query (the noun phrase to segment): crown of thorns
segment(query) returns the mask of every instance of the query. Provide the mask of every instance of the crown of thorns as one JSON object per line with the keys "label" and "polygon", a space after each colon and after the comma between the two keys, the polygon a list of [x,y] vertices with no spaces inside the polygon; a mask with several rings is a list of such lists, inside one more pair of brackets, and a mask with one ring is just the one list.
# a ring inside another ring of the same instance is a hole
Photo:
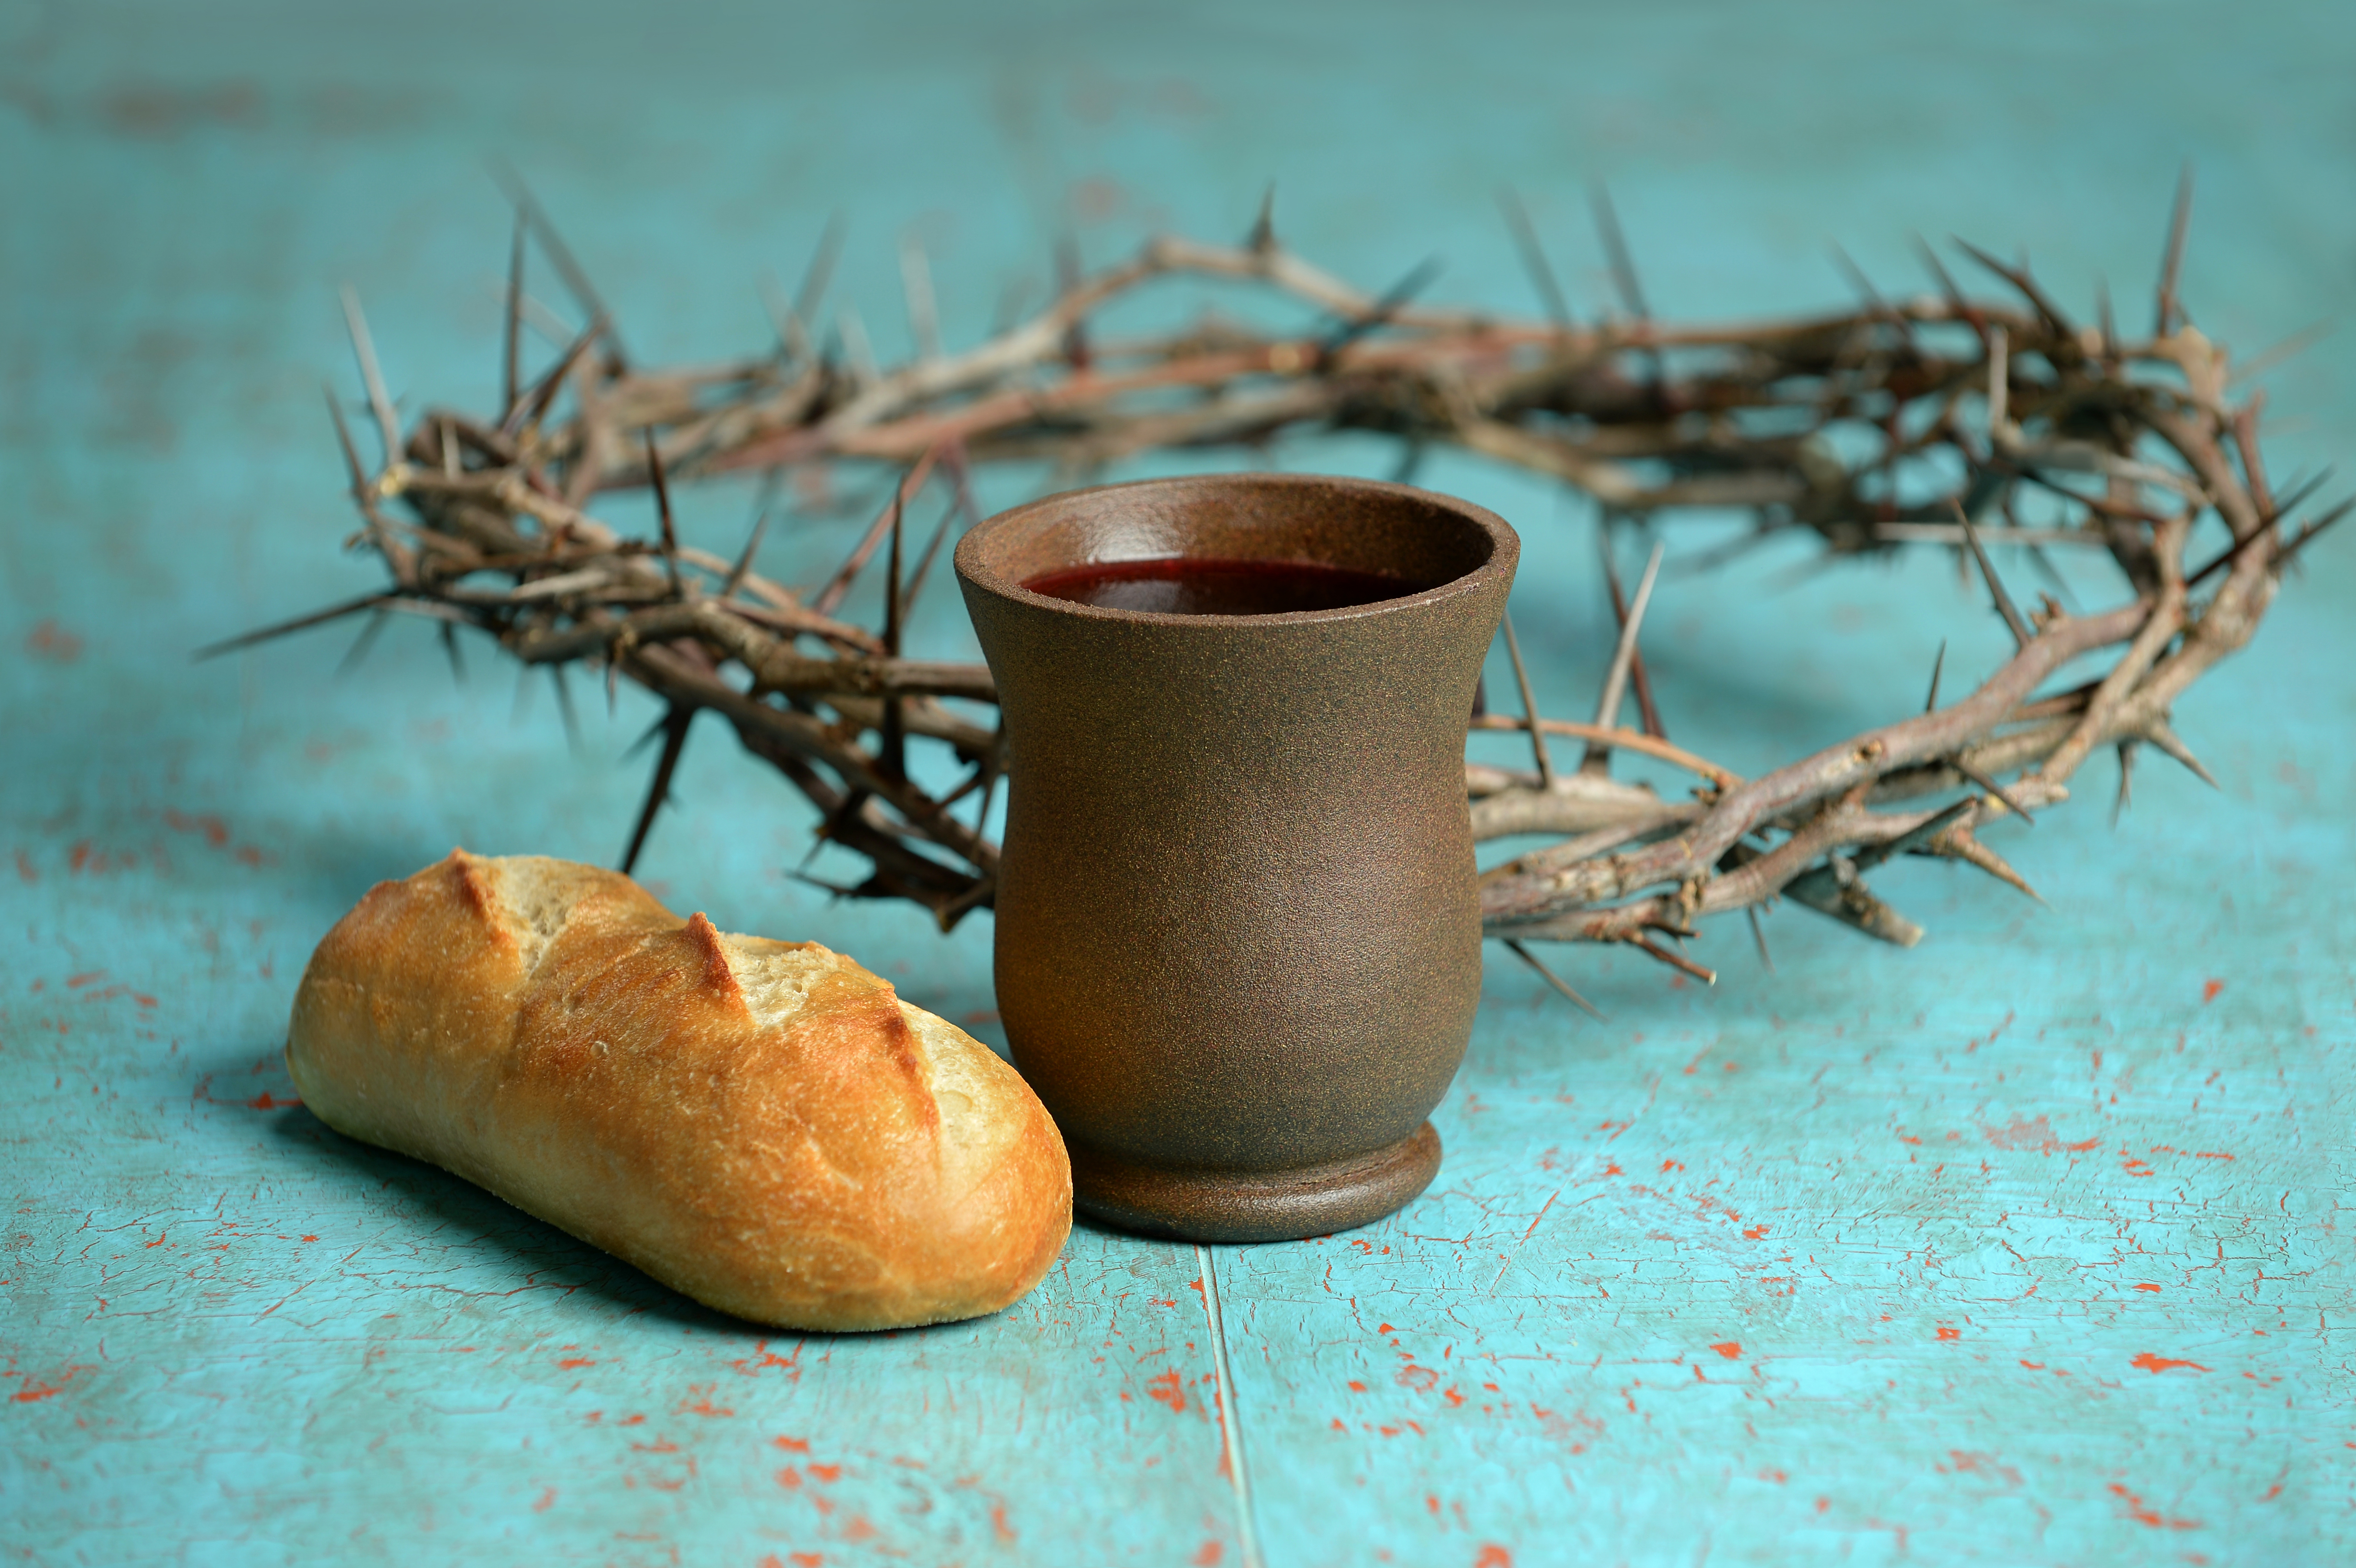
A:
{"label": "crown of thorns", "polygon": [[[1842,256],[1859,301],[1839,313],[1723,325],[1674,325],[1654,318],[1606,196],[1593,203],[1620,308],[1576,320],[1519,203],[1500,204],[1546,312],[1537,321],[1419,304],[1432,262],[1374,296],[1285,250],[1267,205],[1239,247],[1157,238],[1129,261],[1087,274],[1066,247],[1050,304],[965,352],[943,350],[925,255],[912,241],[901,252],[914,359],[880,368],[850,306],[817,331],[841,233],[830,225],[795,298],[770,297],[776,342],[716,368],[638,368],[593,286],[534,200],[519,188],[497,410],[489,418],[430,408],[403,434],[357,298],[345,292],[346,317],[383,460],[370,469],[328,391],[365,547],[389,569],[385,588],[204,650],[215,654],[348,616],[368,615],[355,658],[395,613],[434,620],[455,666],[462,627],[550,675],[571,726],[570,666],[638,684],[665,703],[650,783],[620,864],[629,870],[647,840],[698,713],[712,712],[820,813],[812,841],[863,856],[868,875],[831,892],[920,903],[947,929],[992,899],[999,851],[984,832],[1004,757],[986,667],[903,658],[902,633],[955,522],[975,519],[969,474],[990,460],[1050,461],[1060,483],[1157,450],[1256,447],[1299,430],[1376,432],[1398,443],[1402,480],[1441,443],[1565,482],[1599,503],[1618,640],[1591,719],[1540,716],[1509,616],[1504,627],[1522,714],[1475,713],[1471,729],[1527,733],[1533,768],[1465,767],[1473,835],[1556,837],[1482,876],[1483,926],[1574,1003],[1588,1005],[1526,945],[1533,940],[1623,943],[1704,980],[1716,976],[1680,950],[1700,917],[1744,910],[1766,957],[1757,912],[1780,895],[1901,946],[1922,930],[1868,891],[1866,873],[1899,853],[1956,859],[2036,896],[1976,829],[2055,805],[2096,748],[2116,749],[2120,808],[2144,742],[2210,778],[2169,722],[2173,701],[2253,635],[2296,554],[2356,501],[2293,522],[2322,480],[2273,489],[2256,440],[2264,393],[2231,396],[2253,373],[2191,325],[2177,297],[2191,190],[2188,176],[2171,214],[2148,336],[2123,336],[2104,298],[2093,325],[2073,323],[2030,273],[1957,240],[1957,251],[2006,286],[1998,299],[1968,297],[1924,246],[1934,293],[1889,300]],[[1612,566],[1612,527],[1697,508],[1748,510],[1750,532],[1695,560],[1719,562],[1786,529],[1810,529],[1833,556],[1944,546],[1980,578],[2018,648],[1983,684],[1942,704],[1937,660],[1922,709],[1748,780],[1667,739],[1639,644],[1664,554],[1656,543],[1631,596]],[[874,521],[830,578],[797,590],[754,570],[784,479],[823,497],[840,471],[885,469]],[[1239,281],[1308,309],[1306,328],[1262,331],[1212,315],[1164,335],[1115,340],[1096,328],[1105,306],[1175,276]],[[678,542],[670,487],[748,469],[765,476],[758,520],[733,561]],[[1991,552],[2046,571],[2058,549],[2104,551],[2125,580],[2124,600],[2095,613],[2018,605]],[[629,539],[589,510],[605,492],[652,486],[660,536]],[[1698,779],[1687,800],[1612,776],[1614,753],[1641,752]],[[586,323],[576,327],[526,293],[526,258],[535,243]],[[885,557],[879,629],[837,616],[880,551]],[[937,795],[911,775],[911,745],[948,747],[963,777]],[[2113,649],[2106,671],[2067,690],[2042,689],[2064,665]],[[528,324],[562,347],[536,377],[523,375]],[[917,550],[909,514],[933,491],[947,507]]]}

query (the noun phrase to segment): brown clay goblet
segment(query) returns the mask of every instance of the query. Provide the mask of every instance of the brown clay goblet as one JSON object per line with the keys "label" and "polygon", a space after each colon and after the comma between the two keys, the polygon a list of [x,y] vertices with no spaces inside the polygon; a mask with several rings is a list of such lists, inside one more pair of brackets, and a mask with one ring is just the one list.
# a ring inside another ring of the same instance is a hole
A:
{"label": "brown clay goblet", "polygon": [[[1248,474],[1148,481],[1063,493],[999,515],[970,529],[955,552],[959,583],[999,690],[1011,788],[995,905],[995,990],[1016,1063],[1053,1114],[1070,1148],[1077,1204],[1119,1226],[1198,1241],[1267,1241],[1329,1233],[1391,1213],[1430,1184],[1441,1151],[1429,1121],[1467,1046],[1481,982],[1481,928],[1463,769],[1465,721],[1518,559],[1518,537],[1500,517],[1462,501],[1398,485],[1317,476]],[[1394,597],[1300,612],[1226,613],[1123,609],[1055,595],[1120,576],[1258,583],[1258,608],[1298,581],[1382,582]]]}

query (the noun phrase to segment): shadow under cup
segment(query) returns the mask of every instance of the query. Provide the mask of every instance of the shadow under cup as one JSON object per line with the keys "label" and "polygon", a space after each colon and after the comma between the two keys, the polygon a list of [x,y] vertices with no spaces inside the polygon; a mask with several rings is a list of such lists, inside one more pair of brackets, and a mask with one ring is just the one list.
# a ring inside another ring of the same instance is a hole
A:
{"label": "shadow under cup", "polygon": [[[1428,1186],[1440,1157],[1428,1117],[1460,1064],[1479,997],[1481,934],[1462,745],[1475,684],[1518,561],[1518,538],[1501,518],[1464,502],[1400,485],[1307,475],[1228,475],[1107,486],[1044,498],[977,525],[955,553],[959,582],[999,690],[1011,784],[995,901],[995,989],[1016,1063],[1056,1119],[1071,1151],[1078,1206],[1125,1228],[1205,1241],[1265,1241],[1328,1233],[1387,1215]],[[1030,591],[1024,583],[1086,567],[1167,560],[1306,563],[1433,586],[1376,602],[1277,614],[1171,613],[1109,608]]]}

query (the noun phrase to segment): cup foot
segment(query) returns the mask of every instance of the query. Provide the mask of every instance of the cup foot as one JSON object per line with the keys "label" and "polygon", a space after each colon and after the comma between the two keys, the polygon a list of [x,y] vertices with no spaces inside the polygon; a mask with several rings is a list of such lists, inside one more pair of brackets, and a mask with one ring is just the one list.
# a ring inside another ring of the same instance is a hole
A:
{"label": "cup foot", "polygon": [[1319,1237],[1369,1223],[1397,1211],[1422,1192],[1437,1174],[1442,1152],[1436,1131],[1427,1121],[1411,1136],[1383,1149],[1320,1166],[1273,1171],[1170,1170],[1136,1165],[1076,1147],[1070,1148],[1076,1207],[1096,1218],[1131,1232],[1196,1242],[1256,1243]]}

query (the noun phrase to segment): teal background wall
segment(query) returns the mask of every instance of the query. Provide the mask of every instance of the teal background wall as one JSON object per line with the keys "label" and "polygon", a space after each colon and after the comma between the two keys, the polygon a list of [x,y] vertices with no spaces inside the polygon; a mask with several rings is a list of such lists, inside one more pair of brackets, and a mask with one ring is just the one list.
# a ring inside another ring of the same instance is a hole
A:
{"label": "teal background wall", "polygon": [[[1876,880],[1932,936],[1900,953],[1793,909],[1771,917],[1772,974],[1738,923],[1697,948],[1726,978],[1706,993],[1637,958],[1570,952],[1562,965],[1612,1021],[1577,1019],[1499,955],[1467,1065],[1437,1120],[1450,1152],[1433,1191],[1384,1225],[1313,1244],[1196,1251],[1081,1228],[1045,1285],[995,1319],[878,1339],[768,1338],[705,1312],[441,1173],[337,1140],[294,1104],[276,1050],[308,949],[369,884],[466,846],[613,860],[643,780],[616,759],[651,714],[629,694],[570,752],[553,708],[478,647],[459,687],[423,629],[402,624],[351,674],[336,632],[192,667],[196,645],[365,587],[317,384],[351,381],[334,290],[358,288],[405,406],[490,398],[508,217],[487,160],[526,174],[650,360],[723,357],[760,340],[759,277],[794,278],[830,212],[849,219],[843,288],[887,356],[900,352],[899,236],[927,246],[951,344],[973,342],[1067,223],[1098,262],[1160,229],[1238,236],[1272,178],[1288,243],[1369,286],[1440,252],[1439,296],[1532,309],[1492,194],[1516,186],[1584,310],[1607,298],[1583,187],[1608,177],[1656,309],[1716,317],[1836,304],[1835,239],[1891,290],[1921,287],[1911,235],[2024,248],[2065,302],[2088,309],[2098,277],[2141,324],[2179,165],[2200,175],[2185,291],[2196,322],[2244,353],[2356,307],[2356,9],[2331,5],[860,6],[0,5],[0,1019],[1,1550],[22,1563],[2336,1563],[2356,1554],[2349,1248],[2356,552],[2321,540],[2250,652],[2201,682],[2176,714],[2222,792],[2151,760],[2119,827],[2089,797],[2002,842],[2051,907],[1926,866]],[[1646,647],[1674,736],[1752,773],[1914,704],[1942,637],[1953,678],[1993,667],[2004,634],[1942,559],[1851,565],[1798,582],[1802,545],[1663,587]],[[988,919],[941,940],[914,910],[829,906],[786,880],[809,816],[715,731],[692,748],[640,871],[681,911],[847,949],[952,1019],[988,1015]],[[1608,656],[1589,511],[1530,479],[1441,460],[1422,479],[1501,510],[1526,540],[1515,613],[1548,711],[1583,706]],[[2343,335],[2267,376],[2275,472],[2356,457],[2356,376]],[[764,568],[805,581],[840,558],[853,520],[773,531]],[[1370,443],[1301,442],[1252,461],[1380,475],[1394,455]],[[750,499],[716,486],[690,505],[690,537],[733,551]],[[971,654],[953,595],[934,597],[916,634],[926,652]],[[2091,563],[2066,567],[2083,603],[2117,592]],[[1005,472],[984,500],[1021,499],[1043,476]]]}

